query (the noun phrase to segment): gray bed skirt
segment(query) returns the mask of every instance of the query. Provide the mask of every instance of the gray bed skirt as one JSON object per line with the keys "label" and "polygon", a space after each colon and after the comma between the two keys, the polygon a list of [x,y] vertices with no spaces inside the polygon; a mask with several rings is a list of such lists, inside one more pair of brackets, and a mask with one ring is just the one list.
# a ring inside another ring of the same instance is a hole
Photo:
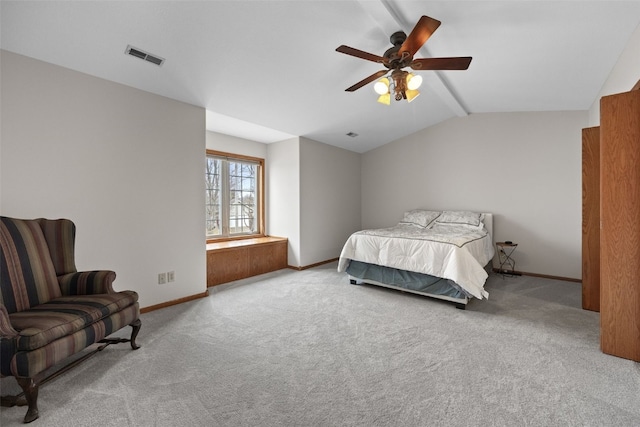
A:
{"label": "gray bed skirt", "polygon": [[430,296],[440,296],[463,300],[467,299],[469,296],[453,281],[425,274],[403,270],[351,260],[346,270],[349,275],[364,282],[371,281],[404,289],[416,293],[427,294]]}

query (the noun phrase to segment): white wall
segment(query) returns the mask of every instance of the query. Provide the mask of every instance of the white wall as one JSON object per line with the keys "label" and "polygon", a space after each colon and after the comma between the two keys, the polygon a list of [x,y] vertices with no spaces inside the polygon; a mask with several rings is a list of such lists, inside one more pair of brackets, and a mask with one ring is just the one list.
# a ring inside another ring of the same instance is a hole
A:
{"label": "white wall", "polygon": [[[43,217],[72,219],[77,225],[76,262],[78,269],[112,269],[118,274],[114,286],[117,290],[132,289],[139,293],[141,306],[145,307],[201,293],[206,290],[206,259],[204,233],[204,187],[205,113],[203,109],[15,54],[1,51],[2,116],[1,139],[0,204],[2,215],[27,218]],[[157,273],[175,270],[176,282],[158,286]]]}
{"label": "white wall", "polygon": [[289,238],[288,264],[293,267],[305,267],[338,257],[345,241],[351,233],[360,229],[360,154],[300,137],[267,145],[267,207],[268,215],[267,226],[269,234]]}
{"label": "white wall", "polygon": [[591,107],[589,111],[589,126],[598,126],[600,123],[600,98],[607,95],[630,91],[640,79],[640,26],[638,26],[630,38],[624,50]]}
{"label": "white wall", "polygon": [[206,148],[213,150],[229,153],[242,155],[259,158],[266,159],[267,155],[267,144],[232,136],[210,131],[206,131]]}
{"label": "white wall", "polygon": [[585,112],[545,112],[478,114],[452,119],[364,154],[362,158],[362,228],[384,227],[394,225],[400,220],[404,211],[415,208],[448,209],[464,209],[494,213],[494,241],[511,240],[519,244],[515,257],[518,271],[580,279],[581,275],[581,129],[587,125],[589,115]]}
{"label": "white wall", "polygon": [[299,137],[274,143],[267,144],[267,160],[268,164],[267,171],[267,229],[270,235],[281,237],[287,237],[289,241],[288,256],[288,265],[293,266],[300,266],[301,243],[300,228],[300,152]]}
{"label": "white wall", "polygon": [[[268,199],[268,174],[269,162],[266,161],[267,155],[267,145],[263,143],[246,139],[210,131],[206,131],[206,148],[209,149],[232,154],[248,156],[265,160],[265,195],[267,201]],[[265,234],[269,235],[268,220],[269,214],[267,205],[265,203]]]}
{"label": "white wall", "polygon": [[306,266],[338,257],[343,246],[350,234],[360,229],[361,218],[360,205],[361,186],[360,181],[360,154],[304,138],[300,138],[300,194],[301,204],[300,217],[301,239],[301,254],[300,265]]}

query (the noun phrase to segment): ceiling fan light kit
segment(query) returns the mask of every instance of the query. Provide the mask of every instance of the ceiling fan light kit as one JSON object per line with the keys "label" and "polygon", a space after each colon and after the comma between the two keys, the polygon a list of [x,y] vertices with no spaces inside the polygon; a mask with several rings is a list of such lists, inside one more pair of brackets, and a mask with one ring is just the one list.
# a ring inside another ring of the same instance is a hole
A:
{"label": "ceiling fan light kit", "polygon": [[414,100],[420,93],[418,90],[407,90],[405,93],[406,98],[408,102],[410,102]]}
{"label": "ceiling fan light kit", "polygon": [[380,104],[390,105],[391,96],[390,93],[385,93],[387,94],[383,94],[378,97],[377,102],[382,103]]}
{"label": "ceiling fan light kit", "polygon": [[412,74],[402,70],[395,70],[391,73],[392,83],[390,83],[389,78],[385,77],[382,78],[377,81],[374,86],[374,91],[379,95],[378,102],[386,105],[390,105],[390,95],[393,88],[395,100],[407,99],[409,103],[421,93],[417,90],[422,82],[422,77]]}
{"label": "ceiling fan light kit", "polygon": [[418,75],[414,75],[410,73],[409,73],[407,77],[407,88],[410,90],[415,90],[419,88],[421,86],[422,82],[422,77]]}
{"label": "ceiling fan light kit", "polygon": [[389,79],[385,77],[383,77],[375,83],[374,87],[374,91],[378,94],[381,95],[388,94],[389,92]]}
{"label": "ceiling fan light kit", "polygon": [[374,86],[374,90],[379,96],[377,101],[389,106],[392,90],[397,101],[406,99],[409,103],[421,93],[417,90],[422,82],[422,77],[402,69],[408,67],[416,71],[433,70],[467,70],[471,61],[472,57],[429,58],[413,59],[414,55],[440,25],[441,22],[427,16],[422,16],[408,37],[402,30],[391,35],[390,40],[393,45],[381,56],[362,51],[345,45],[339,46],[335,51],[384,65],[388,69],[379,71],[346,89],[346,91],[352,92],[372,82],[377,80]]}

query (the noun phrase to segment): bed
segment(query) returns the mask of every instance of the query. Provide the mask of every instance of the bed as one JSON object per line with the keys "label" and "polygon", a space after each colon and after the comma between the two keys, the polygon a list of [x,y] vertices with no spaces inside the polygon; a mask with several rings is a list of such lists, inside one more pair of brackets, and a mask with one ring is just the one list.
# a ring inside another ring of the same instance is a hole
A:
{"label": "bed", "polygon": [[362,283],[386,287],[453,302],[457,308],[464,309],[470,300],[489,298],[484,288],[495,252],[492,240],[493,228],[492,214],[467,211],[436,211],[416,209],[404,213],[403,219],[394,227],[358,231],[350,236],[343,247],[338,263],[338,271],[347,273],[351,284]]}

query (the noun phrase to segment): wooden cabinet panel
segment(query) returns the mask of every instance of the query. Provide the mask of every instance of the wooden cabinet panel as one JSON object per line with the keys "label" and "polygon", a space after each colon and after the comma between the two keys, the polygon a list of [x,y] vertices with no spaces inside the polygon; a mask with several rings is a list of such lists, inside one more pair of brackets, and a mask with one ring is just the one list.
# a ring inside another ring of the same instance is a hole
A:
{"label": "wooden cabinet panel", "polygon": [[600,311],[600,127],[593,127],[582,130],[582,308],[594,311]]}
{"label": "wooden cabinet panel", "polygon": [[288,267],[287,266],[287,245],[279,243],[260,245],[252,249],[249,259],[251,272],[256,275]]}
{"label": "wooden cabinet panel", "polygon": [[601,123],[600,128],[601,142],[601,219],[602,223],[600,248],[601,268],[601,298],[600,302],[601,324],[601,346],[603,352],[625,358],[640,361],[640,90],[601,98]]}
{"label": "wooden cabinet panel", "polygon": [[265,238],[250,239],[242,241],[225,242],[207,245],[207,283],[208,287],[281,269],[288,267],[288,240],[284,238],[265,237]]}
{"label": "wooden cabinet panel", "polygon": [[247,277],[246,273],[249,269],[248,254],[249,252],[247,248],[243,247],[241,248],[233,248],[207,252],[207,286],[213,286],[219,284],[241,279]]}

